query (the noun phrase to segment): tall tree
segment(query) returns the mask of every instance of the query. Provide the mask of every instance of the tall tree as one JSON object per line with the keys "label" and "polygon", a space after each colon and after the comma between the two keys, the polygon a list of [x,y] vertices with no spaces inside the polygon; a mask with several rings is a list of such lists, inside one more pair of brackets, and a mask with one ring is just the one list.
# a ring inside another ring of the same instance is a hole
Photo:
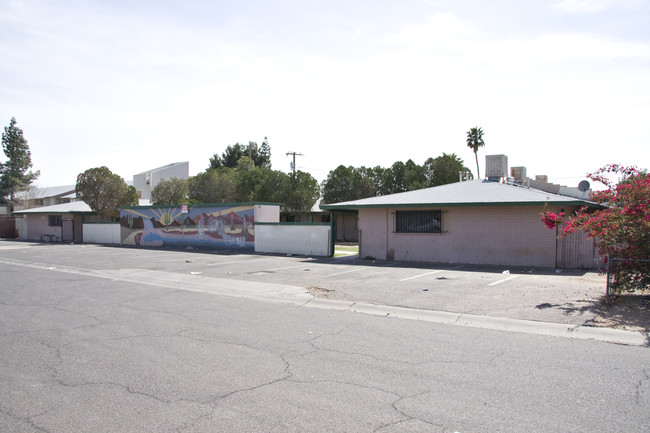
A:
{"label": "tall tree", "polygon": [[175,205],[187,203],[188,197],[188,180],[186,179],[173,177],[168,180],[162,180],[155,186],[151,192],[151,202],[155,205]]}
{"label": "tall tree", "polygon": [[467,133],[467,146],[472,149],[475,154],[476,163],[477,169],[477,179],[480,179],[480,175],[477,152],[479,148],[485,146],[483,138],[484,131],[479,127],[472,127]]}
{"label": "tall tree", "polygon": [[405,175],[405,186],[407,191],[410,191],[425,188],[426,186],[426,179],[424,167],[414,163],[410,158],[405,165],[406,170]]}
{"label": "tall tree", "polygon": [[[322,185],[323,203],[333,203],[354,200],[373,196],[377,194],[377,185],[383,184],[384,178],[384,170],[378,167],[375,169],[369,169],[365,167],[357,168],[350,166],[348,167],[341,165],[334,170],[330,171],[327,178]],[[382,179],[378,181],[375,175]]]}
{"label": "tall tree", "polygon": [[23,135],[23,131],[16,126],[16,120],[12,116],[9,126],[4,128],[2,136],[2,147],[5,154],[8,159],[5,163],[0,163],[0,200],[3,202],[8,202],[12,211],[16,192],[27,189],[32,182],[40,175],[39,171],[33,172],[29,170],[32,166],[31,155],[27,141]]}
{"label": "tall tree", "polygon": [[253,155],[252,159],[256,167],[263,167],[271,169],[271,150],[267,137],[264,137],[264,140],[259,148],[255,142],[249,142],[249,144],[254,144],[256,152]]}
{"label": "tall tree", "polygon": [[230,168],[222,168],[217,170],[209,169],[191,178],[188,183],[188,195],[190,203],[213,203],[232,202],[235,198],[235,170]]}
{"label": "tall tree", "polygon": [[384,176],[384,191],[382,191],[382,195],[403,192],[407,191],[407,168],[406,164],[400,161],[396,161],[390,168],[391,169],[385,171]]}
{"label": "tall tree", "polygon": [[89,205],[92,211],[103,217],[110,219],[119,218],[119,207],[124,206],[134,206],[138,204],[138,198],[134,187],[129,187],[119,175],[112,173],[106,166],[89,169],[77,176],[76,189],[77,197]]}
{"label": "tall tree", "polygon": [[457,182],[459,181],[459,172],[465,173],[471,171],[464,165],[464,161],[454,153],[448,154],[444,153],[436,158],[428,158],[425,162],[424,167],[427,185],[431,187]]}
{"label": "tall tree", "polygon": [[259,181],[253,188],[253,201],[261,202],[284,203],[288,187],[288,175],[281,171],[262,168],[254,171],[260,170],[260,176]]}
{"label": "tall tree", "polygon": [[251,160],[256,167],[262,167],[271,168],[271,150],[266,137],[261,146],[255,142],[249,141],[248,145],[237,143],[227,146],[226,150],[220,156],[215,153],[209,160],[210,164],[208,169],[217,169],[221,167],[235,168],[242,167],[239,163],[242,158],[246,158],[246,165],[248,165],[249,150],[250,152]]}
{"label": "tall tree", "polygon": [[320,196],[320,189],[317,180],[307,172],[297,171],[289,176],[285,196],[283,209],[288,213],[292,215],[296,215],[309,213]]}

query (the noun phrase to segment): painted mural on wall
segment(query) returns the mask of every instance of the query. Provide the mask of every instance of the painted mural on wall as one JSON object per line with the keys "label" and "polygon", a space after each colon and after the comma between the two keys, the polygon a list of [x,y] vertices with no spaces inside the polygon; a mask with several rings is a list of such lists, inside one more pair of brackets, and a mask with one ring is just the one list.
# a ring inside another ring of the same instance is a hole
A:
{"label": "painted mural on wall", "polygon": [[254,249],[254,235],[255,231],[254,210],[253,205],[213,206],[197,206],[186,208],[178,206],[161,206],[122,208],[120,212],[121,240],[123,245],[129,245],[155,247],[169,246],[174,247],[192,246],[202,248]]}

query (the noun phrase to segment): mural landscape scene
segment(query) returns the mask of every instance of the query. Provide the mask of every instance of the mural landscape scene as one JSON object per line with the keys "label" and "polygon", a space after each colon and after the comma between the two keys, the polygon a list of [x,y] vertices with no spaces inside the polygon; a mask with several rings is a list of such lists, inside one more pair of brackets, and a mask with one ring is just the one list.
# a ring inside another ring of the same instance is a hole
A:
{"label": "mural landscape scene", "polygon": [[165,246],[178,247],[188,246],[204,248],[254,249],[255,226],[253,205],[213,206],[158,206],[122,208],[120,218],[122,245],[157,247]]}

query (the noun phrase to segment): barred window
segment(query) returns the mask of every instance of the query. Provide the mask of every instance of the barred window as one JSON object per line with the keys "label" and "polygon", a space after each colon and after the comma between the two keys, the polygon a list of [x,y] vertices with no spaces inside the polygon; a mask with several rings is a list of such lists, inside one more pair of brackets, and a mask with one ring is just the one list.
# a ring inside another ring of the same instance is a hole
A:
{"label": "barred window", "polygon": [[430,210],[428,211],[396,211],[396,233],[442,233],[442,212],[439,210]]}

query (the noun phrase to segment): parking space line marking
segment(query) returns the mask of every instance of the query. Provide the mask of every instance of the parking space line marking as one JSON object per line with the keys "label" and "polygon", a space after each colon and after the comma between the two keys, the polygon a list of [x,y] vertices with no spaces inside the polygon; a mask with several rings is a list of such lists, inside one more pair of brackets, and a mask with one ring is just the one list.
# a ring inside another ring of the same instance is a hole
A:
{"label": "parking space line marking", "polygon": [[507,278],[490,283],[488,286],[493,286],[501,283],[521,276],[522,275],[513,275]]}
{"label": "parking space line marking", "polygon": [[423,277],[429,275],[436,274],[445,271],[445,270],[440,269],[442,270],[438,270],[430,272],[409,277],[399,280],[400,282],[418,278]]}
{"label": "parking space line marking", "polygon": [[365,270],[365,268],[361,268],[357,269],[354,269],[346,271],[336,273],[325,276],[326,277],[330,277],[339,275],[344,274],[361,271]]}
{"label": "parking space line marking", "polygon": [[288,269],[297,268],[303,268],[309,265],[307,264],[300,264],[302,265],[284,266],[286,267],[272,268],[266,270],[269,271],[275,271]]}

